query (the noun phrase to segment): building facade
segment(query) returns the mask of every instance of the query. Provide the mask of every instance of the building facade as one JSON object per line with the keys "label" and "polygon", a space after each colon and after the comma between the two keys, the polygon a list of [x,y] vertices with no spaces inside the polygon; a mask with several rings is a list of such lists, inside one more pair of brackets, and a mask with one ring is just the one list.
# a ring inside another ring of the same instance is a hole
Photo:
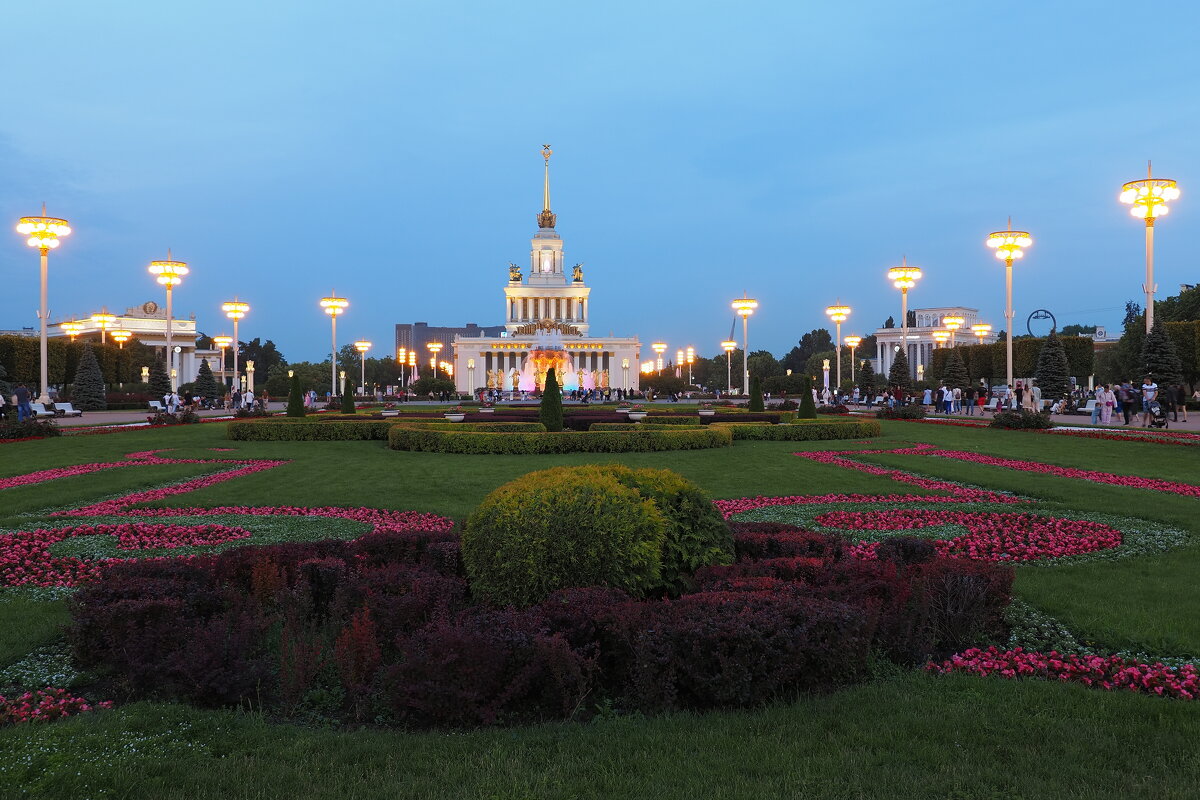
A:
{"label": "building facade", "polygon": [[582,262],[566,269],[562,239],[556,229],[556,216],[551,210],[548,162],[551,153],[548,147],[542,149],[545,162],[543,209],[537,216],[538,231],[532,237],[527,276],[517,264],[509,262],[507,282],[503,284],[504,324],[496,335],[457,335],[452,342],[453,377],[459,391],[470,392],[485,388],[525,392],[540,391],[549,369],[554,367],[559,384],[567,391],[578,389],[639,389],[640,341],[635,337],[594,337],[590,335],[590,289],[585,281]]}
{"label": "building facade", "polygon": [[497,337],[507,330],[504,325],[488,326],[480,326],[473,322],[460,327],[440,326],[430,326],[427,322],[400,323],[395,326],[395,346],[397,355],[400,349],[417,352],[418,361],[423,363],[429,354],[427,343],[438,342],[448,346],[458,336],[471,338],[482,337]]}
{"label": "building facade", "polygon": [[[932,335],[935,331],[946,330],[943,321],[945,317],[960,317],[965,321],[953,335],[952,344],[965,345],[981,343],[990,344],[997,340],[996,331],[990,331],[981,340],[972,333],[971,326],[980,323],[978,309],[964,307],[916,308],[911,312],[915,319],[915,325],[908,328],[907,354],[912,378],[924,377],[923,372],[931,364],[933,350],[943,346],[951,346],[951,341],[941,346]],[[898,326],[893,328],[880,328],[875,331],[877,354],[873,365],[877,374],[887,376],[904,341],[904,330]]]}

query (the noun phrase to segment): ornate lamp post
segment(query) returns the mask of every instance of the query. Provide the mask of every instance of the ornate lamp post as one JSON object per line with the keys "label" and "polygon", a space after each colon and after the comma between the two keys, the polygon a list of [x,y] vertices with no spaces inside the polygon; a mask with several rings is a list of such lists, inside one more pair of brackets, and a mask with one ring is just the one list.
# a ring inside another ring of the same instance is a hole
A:
{"label": "ornate lamp post", "polygon": [[662,357],[667,348],[667,344],[663,342],[656,342],[651,345],[652,349],[656,354],[656,367],[657,373],[661,374],[664,365]]}
{"label": "ornate lamp post", "polygon": [[236,299],[233,301],[227,302],[222,304],[222,310],[228,318],[232,320],[234,328],[233,341],[233,370],[235,375],[239,373],[238,359],[240,347],[239,326],[239,322],[247,314],[250,309],[249,305]]}
{"label": "ornate lamp post", "polygon": [[84,327],[84,323],[73,320],[70,321],[62,322],[59,326],[70,338],[73,343],[76,338],[82,331]]}
{"label": "ornate lamp post", "polygon": [[682,378],[682,367],[684,362],[685,356],[684,350],[680,349],[676,352],[675,370],[677,378]]}
{"label": "ornate lamp post", "polygon": [[946,330],[935,330],[930,334],[937,344],[937,346],[944,347],[951,338],[951,333]]}
{"label": "ornate lamp post", "polygon": [[172,343],[173,315],[173,289],[182,283],[182,278],[190,272],[186,262],[172,260],[172,255],[169,248],[167,260],[161,261],[152,261],[148,269],[151,274],[156,276],[157,282],[166,288],[166,346],[168,358],[168,369],[173,390],[177,388],[177,373],[174,366],[174,351]]}
{"label": "ornate lamp post", "polygon": [[438,354],[444,347],[443,343],[434,341],[435,342],[429,342],[425,345],[431,354],[430,363],[432,373],[434,378],[436,378],[438,366],[437,359]]}
{"label": "ornate lamp post", "polygon": [[888,273],[888,279],[892,281],[895,287],[901,290],[902,298],[902,351],[908,358],[908,328],[907,305],[907,293],[922,276],[921,268],[908,266],[904,255],[901,266],[891,268]]}
{"label": "ornate lamp post", "polygon": [[689,386],[693,384],[692,370],[695,359],[695,350],[693,346],[688,346],[686,349],[686,362],[688,366],[688,382]]}
{"label": "ornate lamp post", "polygon": [[995,249],[997,258],[1003,260],[1006,266],[1006,307],[1005,314],[1007,334],[1006,347],[1006,385],[1013,385],[1013,344],[1012,271],[1013,262],[1024,257],[1023,249],[1032,245],[1032,240],[1028,232],[1012,230],[1011,217],[1009,217],[1008,230],[990,233],[986,241],[988,247]]}
{"label": "ornate lamp post", "polygon": [[245,369],[246,375],[246,383],[247,391],[253,399],[254,391],[254,382],[255,368],[253,360],[247,360]]}
{"label": "ornate lamp post", "polygon": [[349,304],[347,299],[337,297],[335,291],[331,291],[331,295],[322,299],[320,305],[324,312],[330,316],[331,320],[332,345],[331,358],[331,395],[338,389],[337,377],[336,319],[345,311]]}
{"label": "ornate lamp post", "polygon": [[[855,350],[862,340],[862,337],[856,336],[846,336],[843,341],[851,350],[851,383],[853,384],[855,380],[854,374],[855,368]],[[840,362],[840,354],[839,356],[839,364]]]}
{"label": "ornate lamp post", "polygon": [[225,350],[235,341],[232,337],[225,335],[212,336],[212,342],[220,349],[220,369],[222,385],[224,386],[226,377],[225,368]]}
{"label": "ornate lamp post", "polygon": [[623,375],[622,387],[623,391],[628,391],[628,374],[630,363],[628,358],[623,358],[621,363]]}
{"label": "ornate lamp post", "polygon": [[355,348],[360,354],[361,386],[364,394],[366,394],[365,373],[365,354],[372,346],[372,342],[365,340],[359,340],[354,343]]}
{"label": "ornate lamp post", "polygon": [[735,340],[726,340],[721,342],[721,347],[725,352],[727,360],[727,393],[732,393],[731,372],[732,352],[736,350],[737,344]]}
{"label": "ornate lamp post", "polygon": [[106,331],[109,325],[113,324],[116,320],[115,315],[107,313],[106,309],[102,309],[102,311],[92,314],[90,318],[93,323],[97,325],[101,333],[101,345],[106,344]]}
{"label": "ornate lamp post", "polygon": [[1143,287],[1146,298],[1145,316],[1147,334],[1152,327],[1156,287],[1153,277],[1153,236],[1155,220],[1169,212],[1168,202],[1174,201],[1181,195],[1176,180],[1152,177],[1151,165],[1148,160],[1146,179],[1132,181],[1124,184],[1119,198],[1122,203],[1129,204],[1131,216],[1145,220],[1145,241],[1146,281]]}
{"label": "ornate lamp post", "polygon": [[731,304],[737,315],[741,317],[743,324],[743,349],[744,353],[743,364],[743,377],[742,394],[748,395],[749,378],[748,365],[749,352],[748,347],[748,319],[758,307],[758,302],[745,296],[745,291],[743,298],[735,299]]}
{"label": "ornate lamp post", "polygon": [[400,367],[400,374],[401,386],[405,386],[407,381],[407,349],[401,346],[398,350],[398,354],[397,361]]}
{"label": "ornate lamp post", "polygon": [[118,342],[119,346],[119,349],[123,349],[123,344],[132,337],[132,332],[128,330],[120,329],[112,331],[111,336],[113,340]]}
{"label": "ornate lamp post", "polygon": [[952,349],[956,344],[955,337],[956,331],[962,327],[965,323],[965,318],[958,316],[945,316],[942,320],[943,325],[950,333],[949,342]]}
{"label": "ornate lamp post", "polygon": [[415,381],[419,377],[415,350],[410,350],[407,355],[410,372],[409,376],[410,382]]}
{"label": "ornate lamp post", "polygon": [[980,344],[982,344],[984,339],[990,332],[993,327],[989,324],[976,324],[971,326],[972,334],[976,336]]}
{"label": "ornate lamp post", "polygon": [[468,372],[468,391],[474,396],[476,392],[474,373],[475,369],[475,361],[473,358],[469,358],[467,362]]}
{"label": "ornate lamp post", "polygon": [[48,309],[48,252],[60,245],[59,239],[70,234],[72,230],[65,219],[47,217],[44,202],[41,216],[21,217],[16,227],[17,232],[28,237],[26,242],[28,246],[38,249],[40,254],[40,306],[39,310],[40,328],[39,340],[40,368],[40,393],[38,399],[42,404],[50,402],[48,391],[48,341],[47,337]]}
{"label": "ornate lamp post", "polygon": [[826,313],[836,324],[836,334],[834,339],[835,345],[837,366],[836,371],[837,386],[840,388],[842,382],[840,353],[842,337],[841,336],[841,323],[845,321],[851,312],[850,307],[841,305],[840,301],[836,304],[826,308]]}

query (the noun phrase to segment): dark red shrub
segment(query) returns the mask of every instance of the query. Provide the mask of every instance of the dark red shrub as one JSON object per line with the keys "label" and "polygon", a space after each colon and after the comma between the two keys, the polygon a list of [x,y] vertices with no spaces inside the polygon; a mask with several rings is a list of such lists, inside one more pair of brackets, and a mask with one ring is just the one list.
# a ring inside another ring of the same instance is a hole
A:
{"label": "dark red shrub", "polygon": [[846,552],[846,542],[839,537],[812,532],[796,526],[770,522],[735,522],[730,526],[733,531],[736,553],[739,560],[748,560],[797,556],[806,557],[844,557]]}
{"label": "dark red shrub", "polygon": [[879,544],[876,550],[876,557],[880,560],[893,562],[900,565],[907,565],[924,563],[932,560],[937,557],[937,549],[932,541],[918,537],[908,536],[897,536],[886,539]]}

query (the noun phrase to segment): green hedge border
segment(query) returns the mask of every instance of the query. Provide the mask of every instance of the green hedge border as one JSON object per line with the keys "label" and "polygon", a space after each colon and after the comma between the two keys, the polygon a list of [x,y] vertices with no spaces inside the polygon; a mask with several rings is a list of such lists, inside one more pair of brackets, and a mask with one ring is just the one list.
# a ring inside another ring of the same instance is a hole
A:
{"label": "green hedge border", "polygon": [[469,432],[460,430],[437,430],[406,425],[395,425],[388,433],[388,446],[395,450],[465,454],[549,454],[579,452],[609,453],[704,449],[731,446],[733,439],[732,432],[726,429],[705,428],[676,430],[650,429],[623,431],[606,430],[581,432],[511,433]]}
{"label": "green hedge border", "polygon": [[709,427],[730,430],[733,440],[788,441],[821,441],[854,439],[880,436],[882,431],[878,421],[819,422],[799,422],[795,424],[743,423],[723,422],[714,423]]}
{"label": "green hedge border", "polygon": [[386,441],[393,426],[402,425],[409,428],[463,432],[524,433],[546,432],[545,426],[538,422],[460,423],[433,421],[377,420],[310,422],[298,420],[274,419],[276,420],[234,421],[227,423],[227,438],[238,441]]}

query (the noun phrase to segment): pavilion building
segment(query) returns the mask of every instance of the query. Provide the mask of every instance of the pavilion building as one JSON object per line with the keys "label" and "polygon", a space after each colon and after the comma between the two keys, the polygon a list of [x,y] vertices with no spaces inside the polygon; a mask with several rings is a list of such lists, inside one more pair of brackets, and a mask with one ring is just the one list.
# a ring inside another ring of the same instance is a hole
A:
{"label": "pavilion building", "polygon": [[[946,329],[943,322],[944,317],[961,317],[964,321],[962,325],[954,334],[954,345],[979,344],[981,340],[972,333],[971,326],[980,323],[978,309],[963,307],[918,308],[912,311],[916,324],[909,327],[906,354],[909,362],[912,378],[917,379],[931,365],[933,350],[941,346],[933,336],[934,331]],[[875,331],[877,355],[873,365],[877,374],[887,376],[904,340],[904,329],[898,326],[890,328],[880,328]],[[996,331],[991,331],[981,339],[985,344],[997,341]]]}

